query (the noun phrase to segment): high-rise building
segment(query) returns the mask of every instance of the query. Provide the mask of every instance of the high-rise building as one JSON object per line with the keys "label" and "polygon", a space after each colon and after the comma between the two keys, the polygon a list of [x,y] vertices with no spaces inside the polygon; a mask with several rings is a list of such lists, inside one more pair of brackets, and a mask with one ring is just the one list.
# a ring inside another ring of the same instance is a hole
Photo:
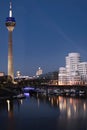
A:
{"label": "high-rise building", "polygon": [[80,61],[81,57],[80,59],[80,54],[78,53],[69,53],[67,57],[66,58],[66,69],[67,73],[69,72],[71,72],[69,73],[74,72],[78,70],[78,65]]}
{"label": "high-rise building", "polygon": [[66,85],[67,84],[67,80],[66,69],[65,67],[61,67],[60,66],[59,71],[58,82],[59,80],[58,84],[61,85]]}
{"label": "high-rise building", "polygon": [[81,77],[81,80],[84,82],[82,83],[86,83],[87,85],[87,62],[82,62],[78,64],[78,70]]}
{"label": "high-rise building", "polygon": [[80,79],[78,73],[78,64],[79,64],[81,60],[80,55],[79,53],[69,53],[67,57],[66,58],[66,70],[67,80],[67,84],[72,84],[70,85],[74,84],[78,84]]}
{"label": "high-rise building", "polygon": [[78,66],[81,61],[80,58],[81,60],[80,55],[79,53],[69,53],[67,57],[65,58],[66,62],[66,65],[64,69],[64,67],[60,67],[59,70],[59,76],[58,74],[59,78],[59,84],[62,85],[67,85],[65,84],[69,85],[80,84],[81,82],[81,76],[79,75],[79,71]]}
{"label": "high-rise building", "polygon": [[12,3],[10,0],[10,4],[9,15],[6,19],[6,20],[5,24],[7,28],[9,33],[8,44],[8,75],[12,77],[13,81],[14,79],[14,75],[13,62],[13,50],[12,46],[13,48],[12,43],[12,33],[16,24],[15,18],[12,16]]}

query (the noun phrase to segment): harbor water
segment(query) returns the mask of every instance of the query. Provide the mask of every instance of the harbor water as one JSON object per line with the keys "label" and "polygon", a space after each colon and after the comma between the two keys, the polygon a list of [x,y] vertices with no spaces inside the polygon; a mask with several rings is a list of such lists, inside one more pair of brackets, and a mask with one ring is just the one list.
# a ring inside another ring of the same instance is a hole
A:
{"label": "harbor water", "polygon": [[87,99],[85,98],[76,98],[70,97],[56,96],[50,95],[52,96],[44,96],[46,95],[40,96],[42,95],[31,96],[27,95],[29,96],[23,99],[18,99],[10,100],[0,101],[0,129],[3,130],[87,130]]}

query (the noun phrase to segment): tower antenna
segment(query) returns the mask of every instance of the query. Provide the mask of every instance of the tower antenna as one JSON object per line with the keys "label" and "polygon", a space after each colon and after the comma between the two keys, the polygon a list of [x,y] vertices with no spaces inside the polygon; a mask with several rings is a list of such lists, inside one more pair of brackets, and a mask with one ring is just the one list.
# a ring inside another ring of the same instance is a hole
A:
{"label": "tower antenna", "polygon": [[9,13],[9,17],[12,17],[12,1],[10,0],[10,8]]}

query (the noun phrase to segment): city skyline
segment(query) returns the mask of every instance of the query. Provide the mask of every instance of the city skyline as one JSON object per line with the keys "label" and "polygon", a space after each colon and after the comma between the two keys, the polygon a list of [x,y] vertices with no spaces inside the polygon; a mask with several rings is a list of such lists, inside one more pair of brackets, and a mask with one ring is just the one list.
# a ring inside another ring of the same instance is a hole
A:
{"label": "city skyline", "polygon": [[[13,14],[16,19],[17,23],[16,28],[14,31],[13,43],[14,63],[14,67],[15,75],[18,70],[24,75],[34,75],[36,71],[39,66],[43,69],[43,73],[47,73],[48,72],[57,70],[61,66],[65,66],[65,65],[64,57],[70,52],[76,52],[80,53],[83,60],[87,61],[87,52],[86,54],[87,46],[86,44],[87,40],[87,11],[86,4],[87,4],[86,0],[81,1],[75,0],[70,0],[72,1],[66,0],[67,1],[61,0],[62,1],[54,0],[44,0],[40,1],[40,2],[35,0],[31,1],[29,0],[19,2],[21,1],[14,0],[16,1],[12,1],[13,5]],[[4,71],[7,75],[8,45],[8,36],[7,31],[5,25],[5,19],[8,15],[9,5],[9,0],[5,1],[6,0],[1,0],[0,15],[0,71]]]}

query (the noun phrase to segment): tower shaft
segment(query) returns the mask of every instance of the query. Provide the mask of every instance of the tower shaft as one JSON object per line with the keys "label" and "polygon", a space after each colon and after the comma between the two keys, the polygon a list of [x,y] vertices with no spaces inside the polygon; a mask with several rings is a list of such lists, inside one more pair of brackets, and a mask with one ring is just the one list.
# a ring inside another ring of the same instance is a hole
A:
{"label": "tower shaft", "polygon": [[12,41],[12,31],[9,31],[9,35],[8,46],[8,75],[12,77],[12,79],[14,79],[14,75],[13,62],[13,54]]}
{"label": "tower shaft", "polygon": [[6,18],[6,20],[5,24],[8,30],[9,35],[8,40],[8,76],[11,76],[12,80],[13,82],[14,80],[14,75],[13,62],[13,50],[12,46],[13,48],[12,41],[12,33],[16,24],[15,18],[12,16],[12,3],[10,0],[10,6],[9,13],[9,17]]}

